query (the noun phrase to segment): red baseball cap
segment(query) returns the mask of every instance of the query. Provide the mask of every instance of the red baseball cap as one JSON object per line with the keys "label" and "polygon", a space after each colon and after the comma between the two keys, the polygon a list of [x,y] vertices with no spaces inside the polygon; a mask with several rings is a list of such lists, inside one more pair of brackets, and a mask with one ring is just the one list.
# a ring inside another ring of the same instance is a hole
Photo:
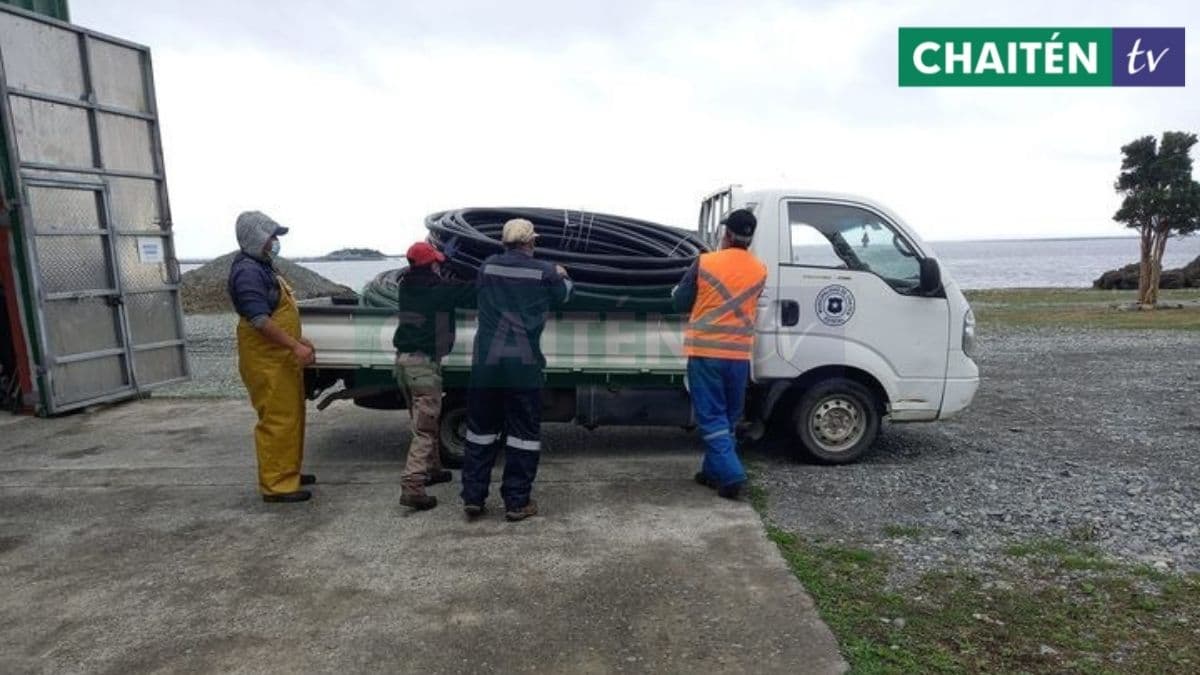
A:
{"label": "red baseball cap", "polygon": [[428,265],[436,262],[440,263],[446,260],[446,256],[430,244],[422,241],[413,244],[406,253],[406,257],[411,265],[419,267]]}

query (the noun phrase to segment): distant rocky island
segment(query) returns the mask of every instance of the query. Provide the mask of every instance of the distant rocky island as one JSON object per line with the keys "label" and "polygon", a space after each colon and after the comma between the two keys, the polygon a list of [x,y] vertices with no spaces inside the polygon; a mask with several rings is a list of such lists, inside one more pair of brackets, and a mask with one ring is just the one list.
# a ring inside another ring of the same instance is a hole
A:
{"label": "distant rocky island", "polygon": [[[321,262],[362,261],[388,260],[393,258],[378,250],[366,248],[343,248],[322,256],[290,256],[286,258],[292,262]],[[207,258],[195,258],[193,259],[180,259],[180,264],[191,265],[206,265],[214,260]]]}
{"label": "distant rocky island", "polygon": [[378,250],[366,248],[344,248],[332,252],[317,259],[327,261],[345,261],[368,260],[386,260],[388,256]]}

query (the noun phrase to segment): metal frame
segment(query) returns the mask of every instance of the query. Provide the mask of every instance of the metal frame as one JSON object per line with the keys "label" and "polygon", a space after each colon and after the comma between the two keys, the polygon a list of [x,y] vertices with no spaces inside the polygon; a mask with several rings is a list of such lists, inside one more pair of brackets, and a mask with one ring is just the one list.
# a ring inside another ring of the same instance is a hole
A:
{"label": "metal frame", "polygon": [[[45,311],[46,303],[80,297],[99,297],[116,298],[114,305],[119,329],[120,347],[60,356],[51,349],[45,326],[40,332],[43,363],[37,373],[47,390],[47,412],[59,412],[80,406],[74,401],[60,405],[53,398],[54,373],[44,362],[57,366],[117,356],[122,356],[127,386],[104,395],[103,400],[122,398],[137,391],[130,341],[130,331],[124,309],[121,277],[109,212],[107,186],[85,183],[72,183],[61,181],[21,178],[21,219],[32,227],[24,238],[40,310]],[[79,190],[95,193],[101,201],[98,216],[101,225],[100,230],[69,234],[102,238],[109,261],[106,271],[110,276],[111,287],[106,289],[89,289],[52,294],[45,291],[41,284],[41,261],[37,249],[37,239],[41,236],[32,217],[28,192],[29,188],[46,188],[62,190]]]}
{"label": "metal frame", "polygon": [[[37,92],[17,87],[11,87],[8,92],[12,95],[17,95],[22,97],[65,106],[79,107],[80,100]],[[92,107],[99,112],[126,117],[131,117],[154,123],[155,119],[153,115],[114,107],[103,104],[92,102]],[[86,73],[85,78],[90,81],[90,67],[84,66]],[[87,59],[90,61],[90,54]]]}
{"label": "metal frame", "polygon": [[697,229],[700,237],[708,246],[715,249],[719,244],[715,239],[720,227],[720,219],[732,206],[734,199],[734,191],[742,186],[736,184],[733,184],[715,191],[702,200]]}
{"label": "metal frame", "polygon": [[[192,378],[191,366],[185,350],[185,330],[180,293],[180,279],[165,178],[160,125],[149,49],[142,45],[108,36],[39,14],[1,5],[0,10],[34,22],[71,32],[77,40],[84,96],[79,100],[8,86],[6,71],[0,54],[0,108],[3,112],[5,141],[9,152],[13,184],[12,206],[18,215],[12,232],[25,241],[15,246],[25,254],[27,302],[38,308],[26,322],[38,348],[32,355],[43,411],[53,413],[123,398]],[[91,145],[92,166],[82,167],[22,161],[12,125],[11,99],[15,96],[85,110]],[[122,347],[60,357],[51,353],[42,310],[46,302],[91,297],[115,297]],[[37,236],[99,236],[105,239],[113,288],[47,294],[41,285],[36,247]],[[97,190],[101,200],[101,231],[38,234],[32,219],[27,187]],[[98,103],[93,76],[92,46],[100,42],[136,51],[147,112],[124,109]],[[122,353],[128,386],[101,396],[60,405],[54,400],[52,374],[47,362],[59,365],[115,356]],[[99,114],[140,120],[147,125],[152,166],[151,173],[104,168],[103,140],[99,132]],[[113,225],[107,177],[143,179],[154,181],[161,229],[117,230]],[[181,339],[135,345],[124,301],[128,296],[168,292],[174,302],[174,326]],[[119,243],[135,237],[162,238],[167,277],[161,287],[133,290],[124,289]],[[181,351],[183,376],[142,386],[137,379],[136,354],[174,348]],[[43,175],[28,175],[29,171],[96,177],[95,183]]]}

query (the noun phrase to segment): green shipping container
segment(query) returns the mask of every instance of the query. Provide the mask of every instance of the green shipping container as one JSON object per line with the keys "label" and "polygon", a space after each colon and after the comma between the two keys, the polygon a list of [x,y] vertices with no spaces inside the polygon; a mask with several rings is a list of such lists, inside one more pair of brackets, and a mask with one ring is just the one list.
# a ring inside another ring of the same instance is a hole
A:
{"label": "green shipping container", "polygon": [[69,21],[69,12],[67,0],[0,0],[1,4],[8,4],[19,8],[38,13],[58,19],[65,22]]}

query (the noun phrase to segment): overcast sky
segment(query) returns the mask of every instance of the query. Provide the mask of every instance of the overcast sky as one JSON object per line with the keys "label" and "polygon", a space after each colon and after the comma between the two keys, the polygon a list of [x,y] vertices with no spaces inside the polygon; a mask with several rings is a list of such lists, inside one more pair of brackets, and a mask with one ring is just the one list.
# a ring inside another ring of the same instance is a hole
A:
{"label": "overcast sky", "polygon": [[[930,2],[656,2],[652,0],[463,2],[72,0],[73,22],[148,45],[152,50],[179,256],[208,257],[234,248],[233,223],[238,211],[258,208],[295,229],[285,242],[285,255],[319,254],[350,245],[400,252],[423,233],[423,217],[432,211],[463,206],[523,205],[606,211],[691,227],[702,195],[723,184],[811,188],[863,194],[893,207],[928,240],[1119,234],[1127,232],[1110,219],[1119,202],[1112,190],[1123,142],[1172,128],[1200,131],[1199,2],[1065,2],[954,3]],[[1183,26],[1188,28],[1188,87],[1165,89],[898,88],[897,27],[940,25],[1019,26]]]}

